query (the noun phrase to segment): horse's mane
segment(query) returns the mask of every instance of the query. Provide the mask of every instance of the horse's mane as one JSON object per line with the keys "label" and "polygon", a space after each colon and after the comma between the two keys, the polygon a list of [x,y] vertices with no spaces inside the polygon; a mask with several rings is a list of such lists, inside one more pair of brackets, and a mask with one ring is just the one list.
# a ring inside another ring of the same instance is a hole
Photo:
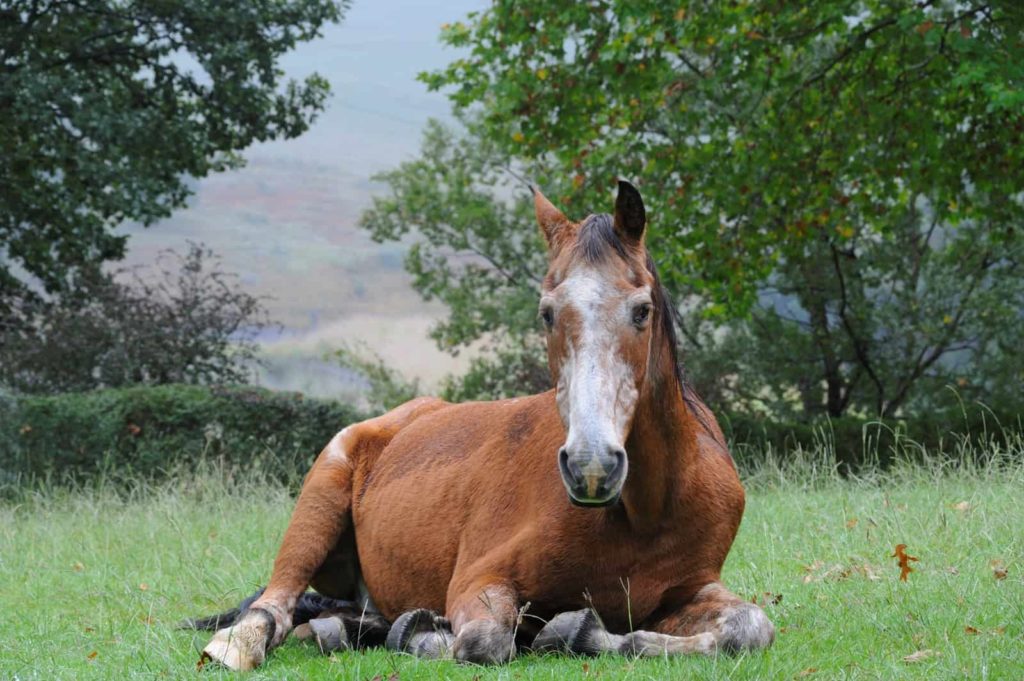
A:
{"label": "horse's mane", "polygon": [[[685,371],[680,360],[675,320],[676,308],[660,280],[654,259],[645,247],[645,266],[653,278],[652,299],[660,325],[659,332],[663,339],[662,348],[669,352],[676,382],[683,400],[689,410],[705,426],[702,410],[698,407],[699,397],[685,377]],[[599,264],[613,254],[628,262],[631,258],[627,246],[623,243],[614,227],[613,217],[608,214],[594,214],[585,219],[580,227],[577,239],[573,247],[576,255],[590,264]]]}

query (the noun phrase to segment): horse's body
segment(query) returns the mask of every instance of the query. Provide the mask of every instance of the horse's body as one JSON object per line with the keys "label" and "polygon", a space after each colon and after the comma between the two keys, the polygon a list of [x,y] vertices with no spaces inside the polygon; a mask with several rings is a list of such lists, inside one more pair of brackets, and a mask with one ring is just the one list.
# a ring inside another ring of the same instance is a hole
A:
{"label": "horse's body", "polygon": [[[623,185],[614,222],[571,224],[538,194],[538,219],[553,252],[542,304],[556,389],[539,395],[502,401],[453,404],[430,398],[417,399],[379,417],[346,428],[326,446],[307,477],[265,593],[233,627],[220,630],[203,653],[233,668],[253,668],[288,632],[296,602],[309,585],[326,596],[358,599],[362,582],[370,603],[393,624],[388,644],[429,657],[449,655],[476,663],[502,661],[514,654],[514,641],[543,627],[533,647],[588,652],[612,650],[653,654],[753,648],[771,643],[773,628],[758,608],[737,598],[717,582],[745,507],[743,491],[714,417],[678,378],[670,312],[649,260],[642,261],[643,207],[631,186]],[[448,620],[424,613],[423,609],[445,613]]]}

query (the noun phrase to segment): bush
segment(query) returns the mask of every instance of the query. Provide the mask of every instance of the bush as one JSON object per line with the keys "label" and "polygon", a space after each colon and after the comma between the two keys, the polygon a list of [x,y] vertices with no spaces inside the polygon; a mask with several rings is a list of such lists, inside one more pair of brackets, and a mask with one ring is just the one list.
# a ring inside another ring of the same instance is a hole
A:
{"label": "bush", "polygon": [[0,474],[5,482],[83,479],[104,473],[115,478],[160,478],[186,467],[194,467],[205,461],[220,461],[229,467],[259,465],[265,474],[292,481],[305,474],[316,455],[339,429],[364,417],[356,409],[337,402],[304,398],[301,394],[276,392],[252,387],[211,387],[178,384],[98,390],[91,392],[0,399]]}

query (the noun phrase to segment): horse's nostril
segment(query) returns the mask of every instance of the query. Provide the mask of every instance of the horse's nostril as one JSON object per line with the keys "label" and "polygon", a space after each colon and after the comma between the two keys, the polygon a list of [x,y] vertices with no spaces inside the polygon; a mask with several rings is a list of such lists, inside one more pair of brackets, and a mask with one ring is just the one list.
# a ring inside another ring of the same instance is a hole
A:
{"label": "horse's nostril", "polygon": [[580,486],[583,482],[583,477],[582,472],[577,464],[571,461],[568,453],[565,448],[561,448],[558,453],[559,468],[564,478],[574,486]]}
{"label": "horse's nostril", "polygon": [[615,449],[610,454],[610,463],[605,466],[608,483],[613,484],[618,480],[623,472],[627,464],[626,452],[621,449]]}

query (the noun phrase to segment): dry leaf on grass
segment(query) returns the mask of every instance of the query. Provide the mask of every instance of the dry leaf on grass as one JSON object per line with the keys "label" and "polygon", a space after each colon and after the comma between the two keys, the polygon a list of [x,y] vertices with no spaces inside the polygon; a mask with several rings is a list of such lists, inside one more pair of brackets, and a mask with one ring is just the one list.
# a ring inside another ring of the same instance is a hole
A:
{"label": "dry leaf on grass", "polygon": [[971,504],[966,501],[962,501],[955,504],[951,504],[950,508],[961,512],[965,512],[971,509]]}
{"label": "dry leaf on grass", "polygon": [[907,554],[905,550],[907,548],[907,544],[899,544],[895,547],[895,551],[891,557],[898,559],[898,565],[901,571],[900,578],[901,581],[907,581],[907,575],[914,571],[908,563],[912,561],[917,562],[918,558]]}
{"label": "dry leaf on grass", "polygon": [[[850,565],[834,564],[827,567],[820,561],[815,561],[812,565],[803,567],[808,572],[803,579],[804,584],[822,581],[844,581],[853,576],[862,576],[872,581],[880,580],[876,568],[867,563]],[[825,567],[824,571],[818,571]]]}
{"label": "dry leaf on grass", "polygon": [[142,591],[147,591],[149,588],[148,584],[144,583],[140,583],[138,588]]}
{"label": "dry leaf on grass", "polygon": [[796,674],[794,678],[803,678],[811,675],[817,672],[819,670],[814,667],[810,667],[803,670]]}
{"label": "dry leaf on grass", "polygon": [[996,580],[1003,580],[1007,578],[1008,572],[1006,565],[1001,559],[995,559],[989,562],[993,571],[993,575]]}
{"label": "dry leaf on grass", "polygon": [[94,650],[87,655],[87,659],[92,660],[96,659],[98,655],[98,652]]}
{"label": "dry leaf on grass", "polygon": [[852,529],[856,527],[858,523],[858,519],[854,517],[847,520],[846,525],[847,529]]}
{"label": "dry leaf on grass", "polygon": [[80,562],[77,561],[72,564],[72,569],[77,572],[83,571],[84,569],[84,565]]}
{"label": "dry leaf on grass", "polygon": [[780,603],[783,598],[782,594],[777,594],[770,592],[763,592],[762,596],[755,595],[750,598],[750,602],[763,608],[772,605],[776,605]]}
{"label": "dry leaf on grass", "polygon": [[941,656],[941,653],[930,649],[925,649],[923,650],[919,650],[902,658],[905,663],[918,663],[933,657]]}
{"label": "dry leaf on grass", "polygon": [[967,635],[977,635],[980,633],[978,629],[969,625],[964,627],[964,630]]}

